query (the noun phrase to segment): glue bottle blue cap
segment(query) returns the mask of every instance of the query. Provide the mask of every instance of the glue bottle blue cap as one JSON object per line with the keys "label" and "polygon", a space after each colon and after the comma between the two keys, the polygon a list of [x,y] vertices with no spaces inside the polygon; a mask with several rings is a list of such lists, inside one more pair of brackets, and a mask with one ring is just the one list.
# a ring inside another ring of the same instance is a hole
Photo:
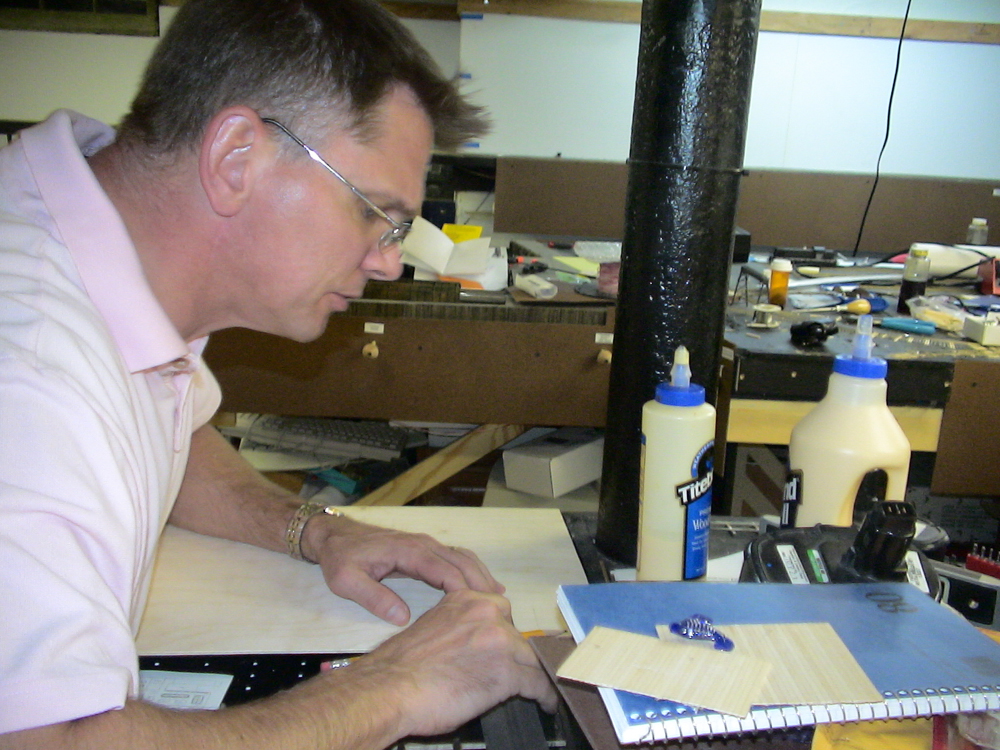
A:
{"label": "glue bottle blue cap", "polygon": [[705,403],[705,392],[703,387],[690,382],[689,352],[682,344],[675,351],[675,355],[671,373],[671,381],[667,383],[661,383],[656,387],[655,398],[658,403],[674,406],[697,406]]}
{"label": "glue bottle blue cap", "polygon": [[887,363],[885,359],[872,356],[873,342],[872,338],[873,320],[871,315],[861,315],[858,320],[857,329],[854,341],[852,355],[838,355],[834,362],[834,372],[850,376],[871,379],[884,379],[887,373]]}

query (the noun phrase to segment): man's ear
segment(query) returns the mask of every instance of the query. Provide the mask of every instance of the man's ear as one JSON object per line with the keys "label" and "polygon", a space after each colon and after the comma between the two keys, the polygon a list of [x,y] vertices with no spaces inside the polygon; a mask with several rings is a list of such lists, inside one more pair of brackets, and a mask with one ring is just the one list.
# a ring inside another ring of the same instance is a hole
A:
{"label": "man's ear", "polygon": [[264,133],[265,126],[254,110],[244,107],[231,107],[221,111],[211,120],[204,133],[199,156],[199,177],[207,200],[216,214],[228,217],[235,216],[248,201],[267,155],[266,140]]}

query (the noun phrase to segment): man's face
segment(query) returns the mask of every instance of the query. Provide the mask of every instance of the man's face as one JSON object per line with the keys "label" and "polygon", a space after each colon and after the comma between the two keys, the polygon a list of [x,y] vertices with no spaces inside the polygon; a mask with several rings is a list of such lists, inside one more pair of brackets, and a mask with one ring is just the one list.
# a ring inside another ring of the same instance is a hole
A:
{"label": "man's face", "polygon": [[[239,325],[303,341],[313,340],[324,331],[330,313],[346,310],[349,299],[361,296],[368,278],[395,279],[402,271],[398,246],[381,249],[378,240],[392,226],[374,212],[341,181],[302,151],[301,155],[285,150],[267,177],[258,219],[253,222],[253,229],[240,244],[243,255],[232,259],[233,266],[247,292],[239,305]],[[338,129],[321,142],[309,143],[328,163],[398,223],[408,221],[419,213],[423,196],[425,173],[433,138],[431,123],[408,89],[398,88],[382,102],[375,138],[362,142]],[[275,127],[274,139],[288,138]]]}

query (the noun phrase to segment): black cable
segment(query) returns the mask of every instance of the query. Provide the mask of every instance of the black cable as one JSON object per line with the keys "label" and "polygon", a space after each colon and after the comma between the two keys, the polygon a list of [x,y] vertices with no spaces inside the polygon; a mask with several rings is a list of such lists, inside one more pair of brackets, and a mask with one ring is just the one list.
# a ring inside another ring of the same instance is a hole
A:
{"label": "black cable", "polygon": [[480,169],[467,166],[460,163],[453,163],[452,166],[456,171],[460,171],[468,175],[489,181],[493,181],[497,178],[495,172],[481,171]]}
{"label": "black cable", "polygon": [[[982,259],[963,267],[949,273],[938,276],[932,277],[929,281],[937,282],[959,276],[963,273],[978,267],[982,263]],[[993,256],[974,248],[966,246],[958,247],[954,245],[947,246],[977,254],[983,259],[990,260]],[[974,283],[975,279],[968,279],[967,283]]]}
{"label": "black cable", "polygon": [[885,136],[878,156],[873,184],[864,210],[852,255],[857,256],[867,218],[880,177],[880,164],[890,136],[892,107],[900,65],[902,45],[904,38],[912,1],[907,1],[897,46],[895,65],[888,103],[887,110]]}

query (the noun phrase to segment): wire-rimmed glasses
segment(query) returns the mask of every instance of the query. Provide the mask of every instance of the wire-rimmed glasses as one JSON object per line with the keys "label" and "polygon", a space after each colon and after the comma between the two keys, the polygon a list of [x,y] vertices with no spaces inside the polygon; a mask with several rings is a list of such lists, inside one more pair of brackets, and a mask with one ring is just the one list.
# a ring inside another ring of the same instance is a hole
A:
{"label": "wire-rimmed glasses", "polygon": [[322,166],[346,186],[380,218],[390,224],[390,228],[380,236],[378,243],[380,251],[387,252],[398,247],[404,241],[412,226],[412,222],[398,222],[390,216],[332,166],[317,152],[281,123],[271,118],[261,118],[263,122],[276,127],[306,151],[310,158]]}

